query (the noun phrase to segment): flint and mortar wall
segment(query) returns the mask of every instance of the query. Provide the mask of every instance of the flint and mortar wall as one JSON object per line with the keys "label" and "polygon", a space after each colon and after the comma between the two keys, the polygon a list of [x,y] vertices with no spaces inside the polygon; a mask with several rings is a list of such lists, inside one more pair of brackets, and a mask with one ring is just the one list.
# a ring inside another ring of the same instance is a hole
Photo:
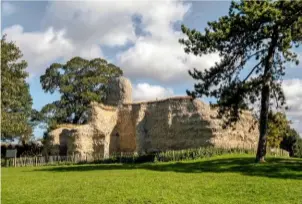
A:
{"label": "flint and mortar wall", "polygon": [[50,132],[49,142],[49,147],[51,151],[51,154],[57,155],[58,154],[63,155],[75,153],[77,154],[84,155],[88,153],[90,153],[94,151],[93,146],[93,139],[90,134],[94,131],[90,125],[76,125],[64,124],[62,125],[61,125],[56,129]]}
{"label": "flint and mortar wall", "polygon": [[[65,124],[58,126],[58,128],[50,132],[49,143],[49,147],[52,154],[71,154],[75,153],[77,154],[84,155],[88,154],[91,155],[108,157],[110,152],[110,143],[113,137],[114,131],[116,127],[117,121],[117,107],[107,106],[102,104],[92,103],[90,110],[90,116],[88,124],[82,125],[77,125]],[[117,141],[113,141],[111,147],[116,149]],[[63,149],[66,149],[65,153],[64,153]]]}
{"label": "flint and mortar wall", "polygon": [[55,154],[62,153],[67,146],[67,154],[74,153],[96,155],[102,154],[105,157],[114,152],[133,152],[146,153],[156,151],[174,150],[192,148],[204,146],[230,147],[255,148],[258,140],[258,127],[250,128],[255,121],[249,112],[244,112],[240,121],[236,124],[235,129],[232,128],[222,129],[223,121],[217,117],[217,109],[210,108],[210,106],[198,100],[194,100],[190,97],[176,97],[159,100],[132,103],[132,91],[131,82],[127,79],[123,77],[112,79],[109,85],[109,89],[106,101],[106,105],[95,103],[91,104],[89,120],[88,124],[84,125],[61,125],[57,129],[50,132],[50,142],[52,150]]}
{"label": "flint and mortar wall", "polygon": [[[119,142],[120,150],[125,150],[124,147],[129,147],[130,143],[133,150],[136,143],[135,151],[140,153],[156,151],[174,150],[181,149],[194,148],[204,146],[234,147],[255,148],[257,141],[258,133],[257,126],[254,130],[249,126],[255,121],[250,113],[244,113],[241,120],[236,125],[235,131],[233,128],[222,129],[222,120],[217,118],[217,109],[210,109],[210,106],[198,100],[193,100],[189,97],[176,97],[163,100],[128,104],[124,104],[119,109],[119,116],[118,131],[121,139]],[[123,127],[119,126],[120,123]]]}
{"label": "flint and mortar wall", "polygon": [[217,110],[198,100],[193,100],[189,97],[176,97],[158,101],[154,101],[124,104],[116,107],[93,103],[90,124],[77,126],[70,125],[61,127],[50,133],[54,135],[53,143],[62,146],[67,145],[69,155],[72,152],[83,154],[104,154],[105,157],[114,152],[132,152],[147,153],[155,151],[176,150],[180,149],[195,148],[203,146],[212,146],[229,148],[231,147],[252,148],[256,148],[258,137],[258,126],[251,127],[255,122],[250,112],[243,112],[241,119],[234,128],[230,127],[226,129],[222,128],[223,121],[217,117]]}

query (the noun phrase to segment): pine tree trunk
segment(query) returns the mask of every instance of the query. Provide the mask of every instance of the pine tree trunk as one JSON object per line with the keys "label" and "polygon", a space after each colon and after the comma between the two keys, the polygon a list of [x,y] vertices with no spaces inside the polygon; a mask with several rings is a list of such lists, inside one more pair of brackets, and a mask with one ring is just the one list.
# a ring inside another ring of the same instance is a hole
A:
{"label": "pine tree trunk", "polygon": [[256,160],[256,162],[264,162],[265,160],[266,151],[267,133],[268,120],[269,102],[270,88],[269,84],[264,85],[264,86],[262,90],[261,99],[261,104],[260,123],[260,132],[258,146]]}
{"label": "pine tree trunk", "polygon": [[278,33],[277,28],[275,25],[273,32],[271,44],[268,51],[268,54],[265,65],[263,86],[261,92],[261,103],[260,120],[260,124],[259,133],[260,131],[258,146],[256,158],[256,162],[265,162],[266,149],[267,145],[267,139],[268,117],[269,108],[270,96],[270,89],[271,71],[273,64],[274,57],[274,53],[276,48],[278,37]]}

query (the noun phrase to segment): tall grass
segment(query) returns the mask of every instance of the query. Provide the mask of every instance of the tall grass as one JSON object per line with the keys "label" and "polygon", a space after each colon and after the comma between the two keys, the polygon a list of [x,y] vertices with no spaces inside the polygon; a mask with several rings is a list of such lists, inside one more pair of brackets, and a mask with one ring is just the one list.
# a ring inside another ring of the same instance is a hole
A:
{"label": "tall grass", "polygon": [[158,153],[155,157],[155,161],[163,162],[174,161],[191,160],[205,158],[221,155],[226,154],[252,154],[256,151],[252,150],[236,148],[232,148],[228,149],[211,147],[202,147],[200,148],[192,149],[180,150],[174,151],[174,150],[163,152]]}
{"label": "tall grass", "polygon": [[[202,147],[198,148],[181,150],[173,150],[156,153],[151,154],[139,155],[138,154],[126,155],[116,154],[115,156],[100,162],[111,163],[131,163],[152,162],[166,162],[173,161],[192,160],[205,158],[222,155],[229,154],[245,154],[256,155],[256,149],[232,148],[227,148],[229,149],[224,148],[210,147]],[[288,152],[281,150],[274,152],[268,149],[267,152],[267,156],[288,156]]]}
{"label": "tall grass", "polygon": [[[211,157],[216,156],[227,154],[246,154],[255,155],[257,150],[253,149],[233,148],[228,148],[206,147],[201,147],[199,148],[182,150],[161,152],[155,155],[155,161],[164,162],[173,161],[192,160]],[[285,151],[280,150],[280,151],[273,152],[269,150],[267,150],[267,156],[288,156],[288,153]]]}

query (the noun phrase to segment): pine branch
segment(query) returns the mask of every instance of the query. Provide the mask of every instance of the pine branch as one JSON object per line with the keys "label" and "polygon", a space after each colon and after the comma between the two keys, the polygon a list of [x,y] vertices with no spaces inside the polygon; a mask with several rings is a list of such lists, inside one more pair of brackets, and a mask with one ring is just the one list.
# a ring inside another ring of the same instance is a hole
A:
{"label": "pine branch", "polygon": [[249,80],[249,78],[255,70],[255,69],[259,67],[260,64],[262,64],[262,59],[258,64],[254,66],[252,70],[250,72],[242,82],[243,84],[248,78]]}

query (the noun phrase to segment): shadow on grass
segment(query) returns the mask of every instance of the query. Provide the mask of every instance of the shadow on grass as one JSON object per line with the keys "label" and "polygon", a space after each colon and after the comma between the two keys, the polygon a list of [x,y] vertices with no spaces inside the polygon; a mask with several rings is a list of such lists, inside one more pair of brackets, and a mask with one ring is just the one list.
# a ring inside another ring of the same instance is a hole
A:
{"label": "shadow on grass", "polygon": [[261,164],[254,164],[254,158],[249,158],[243,157],[241,158],[230,158],[212,159],[200,161],[185,162],[169,163],[161,163],[129,164],[102,164],[88,165],[66,166],[38,169],[34,170],[37,171],[66,172],[79,171],[104,170],[120,170],[143,169],[148,170],[165,172],[165,171],[185,173],[202,173],[206,172],[219,173],[239,173],[244,175],[253,176],[258,176],[275,178],[290,179],[302,179],[302,160],[290,159],[285,159],[271,158],[267,159],[267,163]]}

